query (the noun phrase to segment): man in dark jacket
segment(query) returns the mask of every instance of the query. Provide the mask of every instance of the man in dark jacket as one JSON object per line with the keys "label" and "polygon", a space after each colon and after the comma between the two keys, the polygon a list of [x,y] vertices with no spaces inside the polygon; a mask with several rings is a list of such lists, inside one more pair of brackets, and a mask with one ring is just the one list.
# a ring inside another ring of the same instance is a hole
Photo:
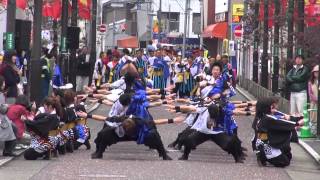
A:
{"label": "man in dark jacket", "polygon": [[84,47],[79,55],[77,59],[77,66],[76,83],[76,91],[81,91],[83,90],[83,86],[88,86],[89,82],[90,70],[90,57],[89,52],[87,48],[88,47]]}
{"label": "man in dark jacket", "polygon": [[288,89],[290,93],[290,108],[291,114],[302,114],[303,110],[303,106],[307,103],[307,93],[308,81],[310,73],[308,67],[304,66],[303,64],[304,58],[301,56],[297,56],[295,59],[295,64],[293,68],[289,71],[286,77],[286,81]]}

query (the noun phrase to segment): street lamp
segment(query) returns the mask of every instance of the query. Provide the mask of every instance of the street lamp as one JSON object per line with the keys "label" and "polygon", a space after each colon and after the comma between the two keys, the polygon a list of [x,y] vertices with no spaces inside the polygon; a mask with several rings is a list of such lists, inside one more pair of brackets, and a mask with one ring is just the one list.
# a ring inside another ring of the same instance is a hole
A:
{"label": "street lamp", "polygon": [[119,3],[111,3],[111,5],[110,5],[113,9],[113,37],[112,44],[114,48],[115,46],[115,33],[116,35],[115,24],[116,14],[115,9],[118,8],[122,8],[125,6],[123,5],[125,4],[121,3],[117,2]]}

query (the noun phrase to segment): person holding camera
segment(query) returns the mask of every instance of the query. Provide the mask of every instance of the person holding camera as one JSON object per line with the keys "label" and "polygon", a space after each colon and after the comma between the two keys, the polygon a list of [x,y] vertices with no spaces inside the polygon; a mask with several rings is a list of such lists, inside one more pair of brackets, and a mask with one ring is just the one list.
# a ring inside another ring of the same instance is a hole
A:
{"label": "person holding camera", "polygon": [[309,71],[310,71],[308,67],[303,65],[304,58],[301,56],[297,56],[295,59],[295,64],[291,70],[288,73],[286,77],[286,84],[290,93],[290,110],[291,114],[302,114],[304,105],[307,103],[307,97],[308,81],[310,73]]}

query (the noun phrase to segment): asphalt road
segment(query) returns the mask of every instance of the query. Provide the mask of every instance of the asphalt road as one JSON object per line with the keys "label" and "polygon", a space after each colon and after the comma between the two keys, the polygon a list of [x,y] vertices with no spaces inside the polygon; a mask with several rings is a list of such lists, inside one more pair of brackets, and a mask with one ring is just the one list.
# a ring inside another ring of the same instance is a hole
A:
{"label": "asphalt road", "polygon": [[[239,135],[245,147],[248,148],[248,157],[244,164],[236,164],[231,156],[221,150],[218,146],[211,142],[207,142],[199,146],[196,150],[192,152],[188,161],[181,161],[177,160],[181,153],[176,151],[169,150],[169,155],[175,160],[169,161],[164,161],[159,158],[157,153],[142,145],[137,146],[135,142],[125,142],[114,145],[104,153],[104,158],[100,160],[94,160],[90,159],[90,155],[94,150],[93,140],[96,134],[101,128],[104,123],[91,120],[88,125],[91,127],[93,137],[91,140],[93,149],[87,151],[83,146],[76,152],[55,158],[49,161],[44,160],[30,161],[26,161],[20,157],[0,168],[0,178],[5,180],[14,179],[20,180],[29,179],[35,180],[76,179],[134,179],[141,180],[162,179],[166,180],[173,179],[177,180],[182,179],[204,179],[249,180],[258,179],[275,180],[298,179],[309,179],[311,180],[320,179],[320,171],[311,158],[297,145],[293,145],[293,157],[292,164],[289,168],[258,167],[254,153],[251,151],[250,140],[252,136],[251,123],[253,117],[236,117],[239,128]],[[166,146],[170,143],[185,126],[184,124],[159,125],[158,129]],[[167,118],[174,116],[163,109],[163,107],[159,107],[151,109],[154,118]],[[109,109],[102,105],[95,113],[100,114],[106,114]],[[239,95],[234,98],[237,100],[245,100]]]}

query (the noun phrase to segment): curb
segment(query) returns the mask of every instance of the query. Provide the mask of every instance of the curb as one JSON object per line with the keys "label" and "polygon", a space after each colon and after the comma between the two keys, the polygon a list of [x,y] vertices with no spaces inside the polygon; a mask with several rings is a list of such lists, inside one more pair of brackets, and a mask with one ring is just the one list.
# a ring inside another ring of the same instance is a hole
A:
{"label": "curb", "polygon": [[[0,168],[6,164],[7,163],[8,163],[16,158],[16,157],[7,157],[5,158],[0,160]],[[94,105],[88,108],[87,112],[90,113],[94,111],[100,107],[100,104],[99,103],[95,103]],[[18,156],[17,157],[18,157],[23,154],[26,149],[21,150],[17,151],[16,152]]]}
{"label": "curb", "polygon": [[[315,161],[319,164],[320,164],[320,156],[314,149],[301,139],[300,138],[298,144],[313,158],[314,158]],[[250,97],[249,93],[248,93],[243,89],[240,87],[238,87],[236,88],[239,93],[249,100],[255,100],[254,98]]]}
{"label": "curb", "polygon": [[247,99],[251,101],[257,100],[253,97],[254,96],[252,96],[248,94],[250,93],[246,92],[247,91],[242,88],[237,86],[236,89],[239,93]]}
{"label": "curb", "polygon": [[18,157],[22,154],[23,154],[26,149],[21,150],[17,151],[16,150],[17,156],[15,157],[7,157],[3,159],[0,160],[0,168],[6,164],[7,163],[11,161],[17,157]]}
{"label": "curb", "polygon": [[92,107],[88,108],[87,112],[90,113],[94,111],[100,107],[100,103],[95,103]]}
{"label": "curb", "polygon": [[320,155],[309,145],[302,140],[300,138],[298,144],[309,154],[311,155],[318,164],[320,164]]}

